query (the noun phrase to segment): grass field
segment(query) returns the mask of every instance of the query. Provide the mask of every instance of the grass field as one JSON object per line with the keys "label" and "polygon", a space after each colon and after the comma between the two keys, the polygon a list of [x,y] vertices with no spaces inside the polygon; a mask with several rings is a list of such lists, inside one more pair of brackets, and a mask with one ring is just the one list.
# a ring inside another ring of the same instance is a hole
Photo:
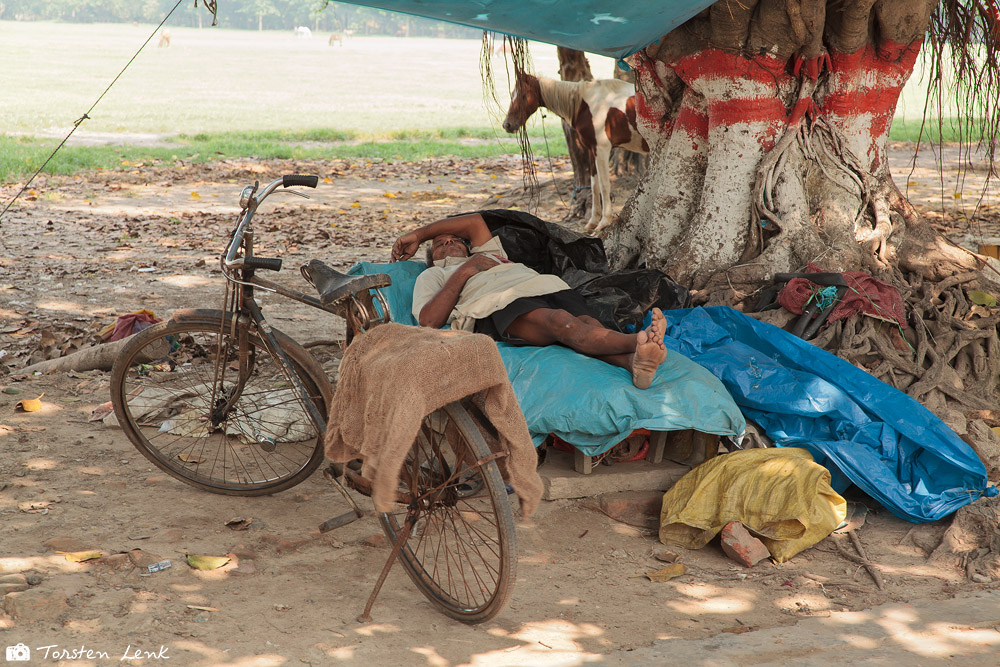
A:
{"label": "grass field", "polygon": [[[65,155],[61,154],[49,170],[61,173],[88,166],[112,167],[123,159],[203,159],[212,155],[257,155],[261,157],[323,157],[360,155],[410,159],[436,154],[475,156],[518,151],[499,127],[503,110],[485,100],[479,69],[480,42],[473,40],[406,39],[382,37],[355,37],[331,48],[324,32],[304,41],[287,32],[173,28],[170,48],[157,48],[153,39],[76,132]],[[7,180],[33,170],[106,88],[154,27],[150,25],[70,24],[0,21],[0,133],[0,179]],[[894,140],[915,140],[924,105],[919,70],[903,93],[893,131]],[[566,154],[559,124],[551,115],[543,127],[537,113],[530,126],[537,145],[547,136],[550,154]],[[555,46],[532,44],[534,67],[541,75],[558,76]],[[505,107],[508,98],[505,61],[496,55],[498,95]],[[611,77],[614,63],[609,59],[590,55],[592,69],[598,77]],[[86,148],[111,142],[129,145]]]}
{"label": "grass field", "polygon": [[[241,130],[298,130],[322,128],[375,134],[388,131],[458,127],[499,127],[483,103],[483,88],[479,72],[479,41],[354,37],[337,46],[328,46],[326,33],[303,41],[286,32],[172,28],[171,47],[159,49],[154,38],[100,104],[85,127],[90,132],[196,133]],[[0,62],[18,66],[0,68],[4,132],[36,135],[62,132],[91,105],[154,27],[147,25],[91,25],[0,21]],[[556,76],[555,47],[540,45],[533,51],[535,66],[544,74]],[[601,57],[591,63],[600,76],[611,76],[613,62]],[[502,72],[504,62],[498,55],[496,63]],[[499,95],[506,104],[506,88]]]}

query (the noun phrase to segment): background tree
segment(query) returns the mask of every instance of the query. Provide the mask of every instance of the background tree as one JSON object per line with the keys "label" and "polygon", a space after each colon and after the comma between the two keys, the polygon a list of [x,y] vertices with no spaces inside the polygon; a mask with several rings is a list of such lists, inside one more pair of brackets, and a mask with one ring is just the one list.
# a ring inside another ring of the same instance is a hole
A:
{"label": "background tree", "polygon": [[[577,134],[569,123],[563,118],[562,126],[573,169],[573,188],[570,209],[563,220],[584,220],[589,218],[592,203],[590,159]],[[590,81],[594,79],[587,57],[583,52],[562,47],[557,47],[557,55],[561,80],[570,81]]]}

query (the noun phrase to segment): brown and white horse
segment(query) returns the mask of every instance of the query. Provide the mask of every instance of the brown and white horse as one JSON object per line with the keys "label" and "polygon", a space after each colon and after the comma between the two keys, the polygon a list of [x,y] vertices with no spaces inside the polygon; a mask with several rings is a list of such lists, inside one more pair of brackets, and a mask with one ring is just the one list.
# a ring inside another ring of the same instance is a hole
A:
{"label": "brown and white horse", "polygon": [[613,146],[640,153],[648,153],[648,145],[636,130],[635,111],[635,93],[633,85],[624,81],[610,79],[581,82],[570,82],[538,77],[526,73],[518,75],[510,106],[502,127],[509,133],[517,132],[541,105],[570,123],[590,157],[591,185],[593,200],[592,215],[586,229],[599,231],[610,224],[612,217],[610,197],[609,160]]}

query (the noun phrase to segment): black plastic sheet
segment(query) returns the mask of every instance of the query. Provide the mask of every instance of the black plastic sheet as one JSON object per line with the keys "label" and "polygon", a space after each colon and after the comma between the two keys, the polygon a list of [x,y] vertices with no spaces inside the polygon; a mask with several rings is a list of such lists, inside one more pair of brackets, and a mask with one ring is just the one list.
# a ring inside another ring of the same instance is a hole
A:
{"label": "black plastic sheet", "polygon": [[586,299],[600,321],[607,327],[622,331],[633,330],[642,326],[644,314],[653,306],[665,310],[689,307],[690,293],[660,270],[642,268],[610,272],[602,239],[587,236],[521,211],[498,209],[479,212],[494,235],[498,236],[510,259],[522,263],[539,272],[558,275]]}

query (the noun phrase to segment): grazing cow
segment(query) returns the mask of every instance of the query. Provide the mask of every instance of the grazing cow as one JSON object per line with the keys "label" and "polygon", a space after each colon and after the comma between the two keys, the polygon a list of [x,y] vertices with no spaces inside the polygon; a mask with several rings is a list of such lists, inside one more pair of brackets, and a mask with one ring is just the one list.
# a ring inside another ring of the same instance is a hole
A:
{"label": "grazing cow", "polygon": [[333,46],[336,42],[339,46],[343,46],[343,40],[342,35],[334,33],[330,35],[328,42],[328,46]]}
{"label": "grazing cow", "polygon": [[171,42],[171,33],[167,30],[162,30],[160,36],[159,42],[158,44],[158,48],[169,47]]}
{"label": "grazing cow", "polygon": [[630,83],[614,79],[583,82],[572,82],[549,79],[522,73],[517,76],[514,93],[503,127],[509,133],[517,132],[540,106],[545,107],[568,122],[573,128],[588,153],[590,160],[592,199],[592,216],[586,227],[587,231],[599,231],[609,225],[612,217],[610,195],[609,160],[613,146],[640,153],[648,153],[649,147],[636,130],[634,86]]}
{"label": "grazing cow", "polygon": [[294,29],[294,33],[297,38],[304,39],[309,39],[312,35],[311,31],[308,27],[304,26],[298,26]]}

